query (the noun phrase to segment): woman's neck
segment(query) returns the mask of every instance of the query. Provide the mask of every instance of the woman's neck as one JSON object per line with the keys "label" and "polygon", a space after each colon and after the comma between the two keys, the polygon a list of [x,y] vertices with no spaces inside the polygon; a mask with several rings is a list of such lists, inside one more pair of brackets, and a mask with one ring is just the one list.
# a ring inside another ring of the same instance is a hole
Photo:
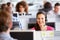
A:
{"label": "woman's neck", "polygon": [[40,29],[43,31],[46,31],[47,30],[46,25],[42,25],[41,27],[40,25]]}

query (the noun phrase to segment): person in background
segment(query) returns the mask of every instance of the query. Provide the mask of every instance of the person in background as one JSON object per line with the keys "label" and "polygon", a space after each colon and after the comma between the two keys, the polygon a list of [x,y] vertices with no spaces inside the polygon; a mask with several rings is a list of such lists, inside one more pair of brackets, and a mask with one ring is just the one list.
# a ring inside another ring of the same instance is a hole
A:
{"label": "person in background", "polygon": [[58,3],[56,3],[54,7],[54,12],[55,14],[59,14],[60,12],[60,4]]}
{"label": "person in background", "polygon": [[11,2],[7,2],[7,10],[9,13],[13,13],[12,7],[13,9],[13,4]]}
{"label": "person in background", "polygon": [[57,2],[54,6],[54,10],[53,10],[49,12],[51,15],[56,15],[60,14],[60,4],[58,3]]}
{"label": "person in background", "polygon": [[44,8],[43,9],[39,9],[40,13],[42,11],[46,13],[46,16],[51,9],[52,11],[52,6],[50,2],[45,2],[43,6]]}
{"label": "person in background", "polygon": [[43,31],[53,31],[55,29],[53,27],[49,26],[46,25],[46,19],[47,21],[45,14],[42,12],[38,12],[36,16],[36,23],[35,27],[32,28],[32,30],[35,30],[40,31],[38,30]]}
{"label": "person in background", "polygon": [[12,38],[9,33],[10,33],[10,29],[12,28],[12,24],[11,15],[10,17],[9,13],[2,11],[0,13],[0,40],[16,40]]}
{"label": "person in background", "polygon": [[1,5],[1,11],[9,13],[9,15],[13,16],[12,15],[12,5],[9,1],[8,3],[4,4]]}
{"label": "person in background", "polygon": [[59,3],[55,3],[54,8],[54,9],[49,12],[48,11],[47,17],[48,21],[51,21],[52,19],[52,22],[57,22],[58,21],[59,22],[60,10],[60,4]]}
{"label": "person in background", "polygon": [[1,11],[5,11],[7,6],[6,4],[2,4],[1,7]]}
{"label": "person in background", "polygon": [[28,6],[26,2],[24,1],[20,1],[22,2],[18,2],[16,5],[16,12],[17,12],[22,15],[27,14],[28,14]]}

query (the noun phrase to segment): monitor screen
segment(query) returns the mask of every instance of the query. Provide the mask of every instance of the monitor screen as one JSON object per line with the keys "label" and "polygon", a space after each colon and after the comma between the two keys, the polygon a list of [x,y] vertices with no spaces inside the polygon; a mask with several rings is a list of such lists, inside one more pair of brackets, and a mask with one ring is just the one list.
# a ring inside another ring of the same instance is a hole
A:
{"label": "monitor screen", "polygon": [[13,16],[16,17],[17,17],[17,13],[14,13]]}
{"label": "monitor screen", "polygon": [[22,31],[24,32],[21,31],[17,32],[19,31],[15,32],[10,32],[11,36],[16,39],[21,40],[33,40],[33,32],[31,31]]}

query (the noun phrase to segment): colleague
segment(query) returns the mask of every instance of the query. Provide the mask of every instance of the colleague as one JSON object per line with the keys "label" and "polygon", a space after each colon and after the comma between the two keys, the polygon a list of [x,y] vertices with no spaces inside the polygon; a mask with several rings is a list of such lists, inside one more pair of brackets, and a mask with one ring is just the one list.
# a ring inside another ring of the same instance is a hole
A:
{"label": "colleague", "polygon": [[6,12],[2,11],[0,13],[0,40],[16,40],[14,39],[10,36],[10,30],[12,27],[12,22],[10,14]]}
{"label": "colleague", "polygon": [[46,13],[47,16],[48,12],[52,10],[52,6],[50,2],[45,2],[42,9],[39,9],[40,13],[42,11]]}
{"label": "colleague", "polygon": [[54,12],[53,10],[54,14],[59,14],[60,12],[60,3],[56,3],[54,7]]}
{"label": "colleague", "polygon": [[60,4],[58,3],[57,2],[54,6],[54,10],[51,10],[49,13],[49,14],[54,15],[59,15],[60,13]]}
{"label": "colleague", "polygon": [[[49,13],[48,11],[47,17],[48,21],[54,22],[57,22],[59,20],[60,10],[60,4],[59,3],[55,3],[53,10],[52,9]],[[51,20],[52,20],[53,21],[51,21]]]}
{"label": "colleague", "polygon": [[7,10],[10,14],[13,13],[13,4],[10,2],[5,3],[7,4]]}
{"label": "colleague", "polygon": [[5,11],[7,6],[6,4],[2,4],[1,7],[1,11]]}
{"label": "colleague", "polygon": [[16,12],[17,12],[21,15],[28,14],[28,6],[26,2],[24,1],[20,1],[22,2],[18,2],[16,5]]}
{"label": "colleague", "polygon": [[47,20],[45,15],[46,14],[42,12],[38,12],[36,16],[36,23],[35,27],[32,28],[32,30],[36,30],[45,31],[50,31],[54,30],[54,28],[50,26],[46,25],[46,20]]}

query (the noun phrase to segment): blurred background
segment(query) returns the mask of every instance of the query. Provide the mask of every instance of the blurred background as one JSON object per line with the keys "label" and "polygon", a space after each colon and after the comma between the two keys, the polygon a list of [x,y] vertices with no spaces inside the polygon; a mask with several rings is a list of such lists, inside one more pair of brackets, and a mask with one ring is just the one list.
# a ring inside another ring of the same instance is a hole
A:
{"label": "blurred background", "polygon": [[[13,27],[12,30],[20,30],[19,32],[18,31],[17,32],[14,31],[14,32],[13,31],[11,32],[11,36],[18,39],[20,39],[20,38],[24,40],[23,37],[24,36],[24,38],[26,38],[26,40],[27,40],[27,37],[29,38],[28,36],[30,36],[30,39],[33,40],[34,39],[34,40],[37,40],[38,39],[38,40],[60,40],[60,9],[59,9],[59,14],[56,14],[57,16],[56,17],[54,15],[51,15],[49,13],[53,13],[53,12],[50,12],[50,11],[46,12],[47,14],[46,15],[47,15],[47,19],[46,20],[48,20],[46,21],[46,25],[48,25],[54,27],[54,28],[56,31],[51,31],[49,32],[49,31],[44,32],[43,30],[41,33],[40,31],[23,31],[23,30],[30,30],[30,28],[33,28],[36,22],[36,15],[39,10],[44,8],[44,5],[46,2],[50,2],[52,6],[52,9],[51,10],[54,10],[54,6],[56,3],[60,3],[60,0],[0,0],[0,11],[1,11],[1,6],[2,4],[6,4],[7,2],[10,2],[13,5],[11,11],[14,11],[12,12],[12,16],[11,17],[12,17]],[[16,12],[16,5],[18,2],[20,2],[20,1],[25,1],[28,4],[28,15],[22,15],[22,16],[20,16],[18,15],[18,12]],[[13,34],[16,34],[16,35],[13,35]],[[54,39],[54,36],[55,36],[55,39]],[[35,33],[34,35],[33,33]],[[26,36],[27,34],[28,36]],[[13,16],[15,16],[13,17]],[[54,32],[56,32],[54,33]],[[17,35],[19,35],[17,36]],[[39,35],[41,35],[39,36]],[[19,38],[19,37],[21,37]],[[59,8],[60,8],[60,7]],[[23,34],[24,34],[24,35]],[[23,35],[23,36],[22,36]]]}
{"label": "blurred background", "polygon": [[[5,3],[10,2],[13,4],[12,10],[14,15],[16,16],[15,13],[17,13],[16,10],[16,4],[21,1],[25,1],[28,5],[28,13],[32,15],[22,16],[20,16],[20,18],[11,19],[13,20],[14,27],[15,26],[17,26],[22,25],[23,27],[21,28],[25,30],[31,28],[31,26],[33,26],[36,22],[36,14],[39,10],[40,9],[44,8],[44,6],[43,6],[45,2],[50,2],[52,6],[52,11],[54,8],[55,3],[60,3],[60,0],[0,0],[0,8],[1,10],[1,5]],[[60,30],[60,15],[59,15],[56,17],[52,16],[51,18],[51,15],[48,14],[47,17],[48,15],[47,20],[48,25],[52,25],[55,29],[56,30]],[[21,24],[17,23],[16,24],[16,20],[18,23],[18,19],[20,20]],[[59,13],[60,13],[60,12],[59,11]],[[17,14],[17,16],[18,16],[18,15]],[[53,20],[52,21],[52,19],[53,19]]]}

